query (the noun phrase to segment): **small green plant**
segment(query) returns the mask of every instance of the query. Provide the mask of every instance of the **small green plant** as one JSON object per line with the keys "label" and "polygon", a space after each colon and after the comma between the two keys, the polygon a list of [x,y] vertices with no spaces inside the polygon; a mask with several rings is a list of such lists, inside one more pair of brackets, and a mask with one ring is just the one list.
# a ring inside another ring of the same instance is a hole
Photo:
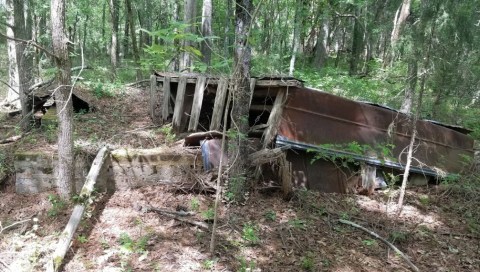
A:
{"label": "small green plant", "polygon": [[245,272],[250,271],[250,272],[255,270],[255,262],[253,260],[249,262],[243,257],[238,258],[238,259],[240,262],[240,266],[238,270],[238,272]]}
{"label": "small green plant", "polygon": [[377,244],[376,240],[368,239],[364,239],[366,240],[362,240],[362,243],[367,246],[373,246],[377,245]]}
{"label": "small green plant", "polygon": [[305,220],[303,220],[295,218],[296,219],[289,220],[288,224],[294,228],[299,229],[306,230],[307,224]]}
{"label": "small green plant", "polygon": [[147,251],[146,248],[148,244],[149,237],[148,235],[140,237],[138,241],[134,241],[129,235],[128,233],[121,233],[121,234],[118,241],[122,249],[127,252],[132,253],[130,252],[140,253],[144,253]]}
{"label": "small green plant", "polygon": [[400,243],[405,242],[407,241],[408,233],[401,231],[393,231],[390,235],[390,240]]}
{"label": "small green plant", "polygon": [[48,200],[52,206],[47,212],[47,215],[50,217],[54,217],[58,215],[59,213],[63,211],[66,206],[66,202],[59,198],[61,197],[58,196],[53,194],[49,194],[51,195],[48,195]]}
{"label": "small green plant", "polygon": [[265,212],[264,216],[267,220],[271,221],[275,221],[277,217],[276,213],[274,212],[276,211],[270,210],[269,210]]}
{"label": "small green plant", "polygon": [[163,126],[158,130],[164,135],[165,143],[165,144],[169,145],[169,144],[173,143],[176,137],[175,133],[173,132],[173,128],[171,124],[168,124]]}
{"label": "small green plant", "polygon": [[46,125],[42,125],[41,127],[44,133],[46,139],[48,143],[55,143],[57,139],[57,124],[55,123],[47,123]]}
{"label": "small green plant", "polygon": [[216,262],[216,260],[208,259],[207,259],[203,261],[202,264],[203,269],[207,270],[211,270],[214,266]]}
{"label": "small green plant", "polygon": [[428,206],[430,203],[430,199],[428,195],[420,195],[418,199],[421,204],[425,206]]}
{"label": "small green plant", "polygon": [[254,245],[258,244],[260,240],[257,234],[257,226],[254,224],[250,222],[249,222],[245,224],[244,224],[242,232],[242,238],[249,243],[253,245]]}
{"label": "small green plant", "polygon": [[84,242],[85,244],[88,240],[88,239],[87,237],[83,235],[79,235],[77,238],[77,242],[78,241],[83,244]]}
{"label": "small green plant", "polygon": [[92,92],[93,90],[93,95],[98,98],[113,97],[112,86],[106,85],[105,85],[101,82],[99,82],[93,87]]}
{"label": "small green plant", "polygon": [[198,212],[199,211],[200,203],[197,197],[193,197],[190,201],[190,206],[191,210]]}
{"label": "small green plant", "polygon": [[313,256],[314,258],[314,256],[312,252],[307,252],[305,256],[302,257],[301,261],[301,265],[302,269],[303,269],[307,271],[313,271],[315,264]]}
{"label": "small green plant", "polygon": [[202,215],[205,220],[210,220],[214,219],[214,210],[213,208],[209,208],[208,210],[202,212]]}

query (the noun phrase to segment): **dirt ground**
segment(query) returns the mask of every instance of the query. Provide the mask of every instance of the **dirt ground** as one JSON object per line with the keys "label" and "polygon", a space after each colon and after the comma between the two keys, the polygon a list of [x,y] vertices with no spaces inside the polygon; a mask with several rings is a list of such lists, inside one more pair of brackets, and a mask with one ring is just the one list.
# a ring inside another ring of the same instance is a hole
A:
{"label": "dirt ground", "polygon": [[[477,187],[443,185],[409,189],[401,217],[394,214],[396,190],[378,192],[372,196],[325,194],[308,191],[298,191],[292,200],[283,200],[280,192],[252,192],[245,205],[221,204],[215,252],[212,256],[209,252],[211,231],[155,212],[145,211],[145,207],[154,207],[170,211],[187,211],[192,214],[184,219],[205,223],[211,228],[214,195],[189,191],[179,191],[165,185],[145,187],[98,195],[97,200],[81,224],[65,262],[64,271],[410,271],[406,262],[382,242],[362,230],[340,223],[339,219],[349,220],[377,233],[398,247],[422,271],[480,271],[480,195]],[[65,204],[56,197],[53,191],[30,196],[15,195],[12,177],[3,183],[0,193],[0,271],[44,271],[46,262],[68,220],[73,207]],[[103,144],[144,148],[165,144],[169,133],[153,126],[148,116],[147,91],[130,87],[114,97],[100,99],[89,96],[96,108],[95,112],[75,114],[75,147],[93,153]],[[8,150],[45,148],[55,150],[55,133],[48,128],[42,127],[25,136],[20,142],[9,146]],[[1,132],[13,136],[15,130]],[[11,119],[10,125],[19,120]]]}

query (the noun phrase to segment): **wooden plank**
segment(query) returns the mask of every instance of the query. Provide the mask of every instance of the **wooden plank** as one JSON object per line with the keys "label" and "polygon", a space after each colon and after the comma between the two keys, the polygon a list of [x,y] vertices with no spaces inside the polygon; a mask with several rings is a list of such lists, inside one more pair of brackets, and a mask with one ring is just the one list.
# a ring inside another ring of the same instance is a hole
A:
{"label": "wooden plank", "polygon": [[376,167],[372,165],[365,164],[361,164],[361,180],[362,178],[361,185],[361,189],[359,193],[370,195],[373,194],[375,188],[376,182]]}
{"label": "wooden plank", "polygon": [[[256,80],[255,86],[258,87],[302,87],[303,83],[300,81],[291,79],[287,80],[273,79],[259,79],[261,80]],[[221,80],[215,79],[209,79],[209,84],[212,85],[218,85]],[[187,79],[187,83],[196,83],[196,77],[188,77]],[[171,77],[171,82],[179,82],[181,77]],[[162,82],[164,81],[165,77],[163,76],[157,76],[157,81]]]}
{"label": "wooden plank", "polygon": [[228,79],[226,78],[221,78],[217,88],[215,99],[214,106],[211,123],[210,126],[210,130],[220,130],[221,125],[221,121],[222,119],[225,106],[225,102],[227,94],[228,86]]}
{"label": "wooden plank", "polygon": [[182,119],[184,107],[185,94],[186,88],[187,80],[185,77],[181,77],[179,82],[178,84],[176,97],[175,102],[174,114],[173,117],[172,124],[174,131],[179,132],[181,129]]}
{"label": "wooden plank", "polygon": [[162,113],[161,117],[162,123],[166,121],[168,119],[169,113],[169,103],[171,94],[170,87],[170,77],[165,77],[163,84],[163,94],[162,109]]}
{"label": "wooden plank", "polygon": [[61,234],[54,253],[49,263],[47,270],[50,271],[58,271],[69,248],[73,237],[76,230],[88,205],[94,201],[91,198],[94,188],[103,166],[110,153],[108,147],[103,147],[97,154],[97,155],[93,162],[82,189],[79,195],[80,203],[75,206],[71,216],[64,230]]}
{"label": "wooden plank", "polygon": [[282,114],[283,108],[283,104],[285,103],[286,97],[286,90],[282,89],[278,93],[275,99],[274,104],[267,123],[268,126],[263,135],[263,148],[266,148],[271,142],[274,138],[277,132],[280,119]]}
{"label": "wooden plank", "polygon": [[154,124],[158,125],[161,124],[161,98],[160,93],[158,89],[156,78],[153,74],[150,78],[150,109],[150,116]]}
{"label": "wooden plank", "polygon": [[189,133],[190,132],[196,131],[198,126],[203,100],[204,93],[206,86],[206,77],[204,76],[199,76],[197,79],[196,85],[193,102],[191,111],[189,124],[188,129]]}
{"label": "wooden plank", "polygon": [[255,78],[250,78],[250,98],[249,107],[251,106],[253,95],[256,84],[257,79]]}

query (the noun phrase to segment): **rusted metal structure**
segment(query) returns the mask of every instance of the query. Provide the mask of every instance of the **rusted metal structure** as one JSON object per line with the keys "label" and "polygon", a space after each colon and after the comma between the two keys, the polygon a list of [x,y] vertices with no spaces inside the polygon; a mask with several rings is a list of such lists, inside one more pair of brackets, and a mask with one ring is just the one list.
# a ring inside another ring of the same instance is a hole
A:
{"label": "rusted metal structure", "polygon": [[[407,116],[392,109],[375,104],[355,101],[317,90],[304,87],[302,81],[288,77],[264,77],[251,79],[251,87],[255,89],[251,98],[249,121],[252,128],[248,136],[260,138],[262,148],[283,148],[287,161],[291,163],[291,182],[296,185],[329,192],[349,192],[351,188],[359,187],[370,191],[374,189],[377,169],[399,173],[404,168],[406,152],[411,136],[410,122]],[[207,77],[203,75],[157,73],[151,77],[151,116],[155,123],[171,122],[176,132],[220,130],[226,106],[229,87],[228,79]],[[468,136],[469,131],[463,128],[445,125],[431,121],[419,120],[416,125],[418,131],[415,152],[411,172],[428,177],[437,177],[446,173],[459,173],[464,169],[466,159],[473,157],[473,139]],[[353,153],[338,147],[351,143],[373,147],[384,146],[393,146],[389,157],[370,151],[363,153]],[[320,160],[311,162],[317,152],[332,154],[335,159],[341,154],[355,160],[355,164],[342,167],[330,161]]]}

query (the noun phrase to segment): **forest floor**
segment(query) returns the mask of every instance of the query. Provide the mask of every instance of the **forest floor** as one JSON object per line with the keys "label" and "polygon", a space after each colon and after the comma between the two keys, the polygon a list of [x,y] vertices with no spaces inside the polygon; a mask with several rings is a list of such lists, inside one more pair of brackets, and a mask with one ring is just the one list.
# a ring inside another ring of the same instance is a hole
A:
{"label": "forest floor", "polygon": [[[279,192],[262,193],[253,191],[244,205],[221,204],[215,255],[209,255],[210,231],[152,212],[143,212],[142,207],[148,206],[169,210],[188,210],[195,213],[187,219],[212,224],[214,198],[212,194],[176,190],[166,185],[139,188],[99,195],[88,215],[81,223],[66,261],[65,271],[410,271],[406,262],[380,241],[359,229],[340,223],[339,219],[349,220],[367,228],[386,238],[406,254],[421,271],[480,271],[480,192],[477,186],[469,186],[466,180],[461,183],[408,189],[404,211],[400,217],[393,213],[396,190],[377,192],[371,196],[326,194],[309,191],[298,191],[293,199],[285,201]],[[11,178],[3,184],[0,193],[0,271],[44,271],[46,262],[69,218],[72,208],[57,198],[53,191],[29,196],[16,195]],[[114,97],[89,97],[97,109],[94,113],[75,113],[75,147],[95,153],[98,147],[106,143],[114,147],[124,146],[140,148],[148,148],[165,144],[170,133],[152,125],[148,115],[147,91],[131,88]],[[45,125],[25,136],[21,141],[10,146],[8,150],[55,150],[55,129]]]}

